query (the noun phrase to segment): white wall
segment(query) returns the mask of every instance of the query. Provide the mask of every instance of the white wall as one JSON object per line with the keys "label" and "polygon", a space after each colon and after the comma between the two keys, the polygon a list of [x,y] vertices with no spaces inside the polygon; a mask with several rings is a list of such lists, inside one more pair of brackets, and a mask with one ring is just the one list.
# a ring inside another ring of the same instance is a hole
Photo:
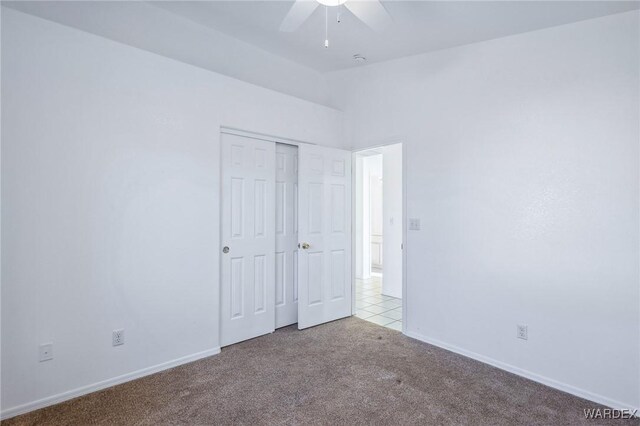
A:
{"label": "white wall", "polygon": [[355,245],[354,243],[355,252],[354,261],[355,277],[364,280],[368,280],[371,278],[372,266],[371,239],[372,216],[371,205],[376,202],[372,200],[371,181],[371,175],[382,175],[382,157],[374,152],[367,152],[365,153],[357,153],[355,156],[356,165],[354,169],[355,177],[355,206],[354,210],[355,220]]}
{"label": "white wall", "polygon": [[[2,408],[4,416],[51,401],[52,396],[175,360],[215,353],[218,346],[219,152],[219,127],[223,125],[336,146],[341,145],[341,112],[264,89],[8,9],[2,9]],[[38,344],[54,342],[54,360],[38,363]],[[115,348],[111,346],[111,331],[118,328],[126,329],[126,345]]]}
{"label": "white wall", "polygon": [[402,219],[403,215],[402,155],[402,144],[398,143],[380,148],[383,161],[383,194],[384,199],[383,208],[383,254],[384,264],[383,268],[382,293],[397,298],[402,298],[402,286],[403,280],[402,273],[403,267],[402,263],[403,259],[402,253],[403,229]]}
{"label": "white wall", "polygon": [[382,155],[378,154],[364,158],[369,163],[367,179],[369,183],[369,228],[369,242],[368,246],[370,253],[370,261],[368,266],[374,273],[374,266],[379,265],[382,260],[381,246],[383,229],[383,215],[382,170]]}
{"label": "white wall", "polygon": [[324,76],[317,71],[261,49],[209,27],[163,9],[165,2],[127,1],[4,1],[5,6],[155,53],[231,77],[297,97],[329,106],[329,90]]}
{"label": "white wall", "polygon": [[[408,217],[420,218],[422,229],[407,234],[407,330],[411,334],[599,401],[618,406],[640,406],[639,173],[639,12],[630,12],[332,74],[337,102],[344,106],[354,147],[368,147],[392,138],[404,141]],[[515,339],[518,323],[529,325],[529,341]]]}
{"label": "white wall", "polygon": [[353,223],[354,235],[354,242],[353,246],[354,254],[353,258],[354,262],[355,278],[360,279],[370,279],[370,268],[366,267],[364,256],[364,232],[366,228],[364,222],[365,218],[364,199],[365,194],[364,189],[364,157],[357,154],[353,156],[355,165],[352,169],[355,175],[354,180],[354,219]]}
{"label": "white wall", "polygon": [[[371,192],[370,177],[371,173],[370,169],[372,165],[370,157],[362,157],[362,200],[361,219],[362,227],[361,242],[362,244],[360,249],[362,265],[361,269],[362,273],[358,278],[365,280],[371,279],[371,235],[370,231],[371,225],[371,213],[370,209],[371,199]],[[357,218],[356,222],[360,222]]]}

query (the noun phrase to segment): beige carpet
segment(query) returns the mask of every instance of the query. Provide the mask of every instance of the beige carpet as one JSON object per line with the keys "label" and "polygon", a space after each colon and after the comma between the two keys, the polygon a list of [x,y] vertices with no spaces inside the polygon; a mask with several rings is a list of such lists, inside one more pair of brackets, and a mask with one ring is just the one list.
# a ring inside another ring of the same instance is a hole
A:
{"label": "beige carpet", "polygon": [[[355,318],[349,318],[302,331],[289,327],[268,335],[226,348],[218,355],[2,422],[2,425],[28,424],[93,425],[99,424],[144,425],[173,424],[205,425],[244,424],[366,424],[391,425],[401,424],[466,425],[542,425],[599,424],[603,421],[585,420],[583,410],[597,405],[455,354],[409,338],[398,332]],[[609,424],[640,424],[638,420],[613,421]]]}

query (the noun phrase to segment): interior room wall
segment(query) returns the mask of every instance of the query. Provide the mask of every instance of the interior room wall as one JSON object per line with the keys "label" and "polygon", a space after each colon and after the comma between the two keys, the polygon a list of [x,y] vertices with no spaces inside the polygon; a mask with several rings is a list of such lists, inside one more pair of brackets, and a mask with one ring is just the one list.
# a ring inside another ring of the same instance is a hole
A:
{"label": "interior room wall", "polygon": [[365,266],[364,252],[363,248],[364,242],[364,231],[366,228],[364,222],[364,188],[365,190],[363,169],[364,167],[364,157],[358,154],[354,154],[354,167],[352,168],[354,175],[354,218],[353,222],[354,236],[354,255],[353,257],[354,261],[355,279],[365,280],[370,278],[370,269]]}
{"label": "interior room wall", "polygon": [[[2,410],[5,417],[172,365],[215,353],[218,349],[219,207],[220,169],[219,131],[221,125],[341,147],[342,114],[336,110],[268,90],[9,9],[2,8],[2,336]],[[38,344],[53,342],[54,360],[38,363]],[[125,328],[125,345],[112,348],[111,330]]]}
{"label": "interior room wall", "polygon": [[382,154],[377,154],[365,158],[369,165],[368,171],[369,191],[369,241],[370,261],[369,266],[372,272],[380,272],[375,270],[376,265],[381,265],[382,251],[382,246],[383,220],[382,165]]}
{"label": "interior room wall", "polygon": [[371,195],[371,176],[377,173],[379,176],[382,172],[382,164],[381,157],[372,152],[356,153],[355,182],[356,191],[355,198],[355,245],[355,254],[354,258],[355,266],[355,275],[357,279],[366,280],[370,280],[372,270],[371,266],[372,262],[371,247],[371,225],[372,217],[371,206],[372,202]]}
{"label": "interior room wall", "polygon": [[402,291],[403,279],[402,275],[403,265],[402,243],[403,239],[403,206],[402,161],[402,143],[380,147],[382,155],[383,194],[383,257],[384,261],[382,287],[382,293],[391,297],[402,298]]}
{"label": "interior room wall", "polygon": [[131,1],[56,1],[52,2],[30,1],[2,1],[4,6],[113,40],[227,76],[331,107],[329,103],[329,92],[326,80],[320,72],[271,53],[202,24],[175,14],[163,9],[164,2]]}
{"label": "interior room wall", "polygon": [[[634,11],[335,73],[329,77],[338,103],[345,109],[345,122],[354,148],[364,148],[392,139],[404,141],[408,218],[420,218],[421,230],[407,232],[407,322],[408,334],[602,403],[619,407],[640,407],[639,174],[639,13]],[[528,340],[516,339],[516,324],[528,325]]]}
{"label": "interior room wall", "polygon": [[371,236],[370,232],[371,224],[371,217],[370,206],[371,200],[370,196],[371,194],[370,190],[371,160],[367,155],[362,160],[362,204],[363,204],[361,221],[362,225],[362,243],[361,250],[362,270],[361,279],[368,280],[371,278]]}

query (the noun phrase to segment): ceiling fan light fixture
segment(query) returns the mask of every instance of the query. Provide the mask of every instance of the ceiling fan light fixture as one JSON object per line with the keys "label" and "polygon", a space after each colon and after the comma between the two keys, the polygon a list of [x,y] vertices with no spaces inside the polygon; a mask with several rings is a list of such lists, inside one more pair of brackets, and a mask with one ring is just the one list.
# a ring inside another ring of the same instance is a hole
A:
{"label": "ceiling fan light fixture", "polygon": [[348,0],[317,0],[320,4],[325,6],[332,7],[339,6],[345,3]]}

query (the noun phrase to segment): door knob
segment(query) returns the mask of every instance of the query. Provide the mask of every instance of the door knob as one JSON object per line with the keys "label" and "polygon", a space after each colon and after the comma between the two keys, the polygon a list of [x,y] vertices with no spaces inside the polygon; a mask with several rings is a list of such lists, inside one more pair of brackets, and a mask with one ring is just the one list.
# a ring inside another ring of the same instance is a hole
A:
{"label": "door knob", "polygon": [[229,247],[227,246],[225,246],[222,250],[225,254],[229,252]]}
{"label": "door knob", "polygon": [[303,242],[298,244],[298,248],[301,248],[306,250],[310,248],[310,244],[306,242]]}

